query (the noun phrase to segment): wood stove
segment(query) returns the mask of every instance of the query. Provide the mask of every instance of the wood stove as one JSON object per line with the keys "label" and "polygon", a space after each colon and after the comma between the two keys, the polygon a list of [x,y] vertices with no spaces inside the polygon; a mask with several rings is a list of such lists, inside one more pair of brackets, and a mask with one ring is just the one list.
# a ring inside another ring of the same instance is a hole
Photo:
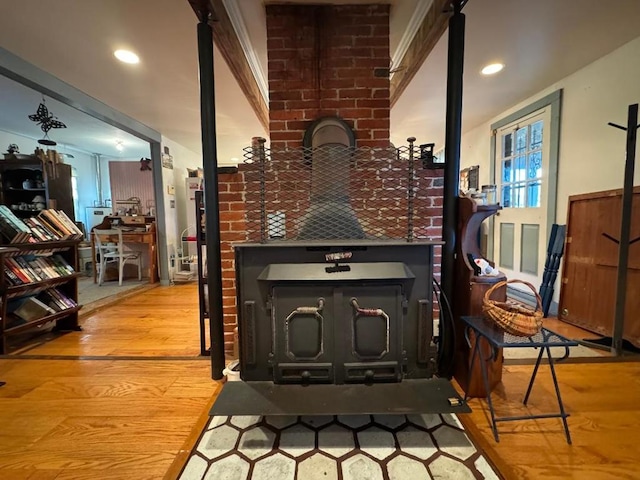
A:
{"label": "wood stove", "polygon": [[236,246],[236,261],[238,292],[241,375],[246,382],[270,380],[276,383],[321,384],[399,382],[406,378],[428,378],[435,374],[437,350],[433,340],[432,267],[433,243],[362,241],[343,241],[283,242],[275,244],[242,244]]}

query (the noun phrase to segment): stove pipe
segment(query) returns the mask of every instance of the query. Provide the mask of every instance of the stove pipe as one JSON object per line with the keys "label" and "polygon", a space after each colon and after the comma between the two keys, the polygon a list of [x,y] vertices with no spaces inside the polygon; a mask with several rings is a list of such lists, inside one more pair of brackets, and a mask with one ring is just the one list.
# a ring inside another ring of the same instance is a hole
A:
{"label": "stove pipe", "polygon": [[342,120],[336,117],[324,117],[314,122],[306,131],[303,142],[311,163],[311,182],[310,207],[302,222],[297,240],[330,239],[362,239],[367,237],[350,203],[349,191],[351,162],[355,146],[355,136],[350,127]]}

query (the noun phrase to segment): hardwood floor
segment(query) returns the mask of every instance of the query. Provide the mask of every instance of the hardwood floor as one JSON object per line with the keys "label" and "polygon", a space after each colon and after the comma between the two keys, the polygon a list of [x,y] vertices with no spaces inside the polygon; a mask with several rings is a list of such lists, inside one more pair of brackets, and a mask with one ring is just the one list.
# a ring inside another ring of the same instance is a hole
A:
{"label": "hardwood floor", "polygon": [[[0,358],[0,378],[8,384],[0,388],[0,479],[19,480],[172,479],[177,476],[221,384],[211,380],[209,359],[199,357],[196,285],[156,287],[82,319],[83,331],[71,333],[41,345],[36,343],[22,354]],[[460,418],[506,479],[640,479],[640,382],[640,364],[633,358],[623,362],[559,364],[557,370],[574,445],[567,445],[559,419],[502,423],[499,427],[501,441],[497,444],[492,438],[485,401],[476,399],[470,401],[473,412]],[[531,372],[531,365],[506,365],[501,386],[493,394],[500,415],[524,411],[519,406]],[[548,366],[542,366],[530,400],[530,411],[550,411],[556,407]]]}
{"label": "hardwood floor", "polygon": [[185,441],[221,386],[211,379],[209,358],[198,357],[197,289],[193,285],[155,288],[82,320],[83,331],[70,333],[29,350],[26,354],[0,358],[0,378],[7,383],[0,391],[0,478],[11,480],[126,479],[157,480],[163,477],[176,457],[182,454]]}
{"label": "hardwood floor", "polygon": [[[556,370],[565,409],[570,415],[568,422],[573,444],[567,445],[560,418],[498,423],[500,442],[496,443],[491,432],[488,407],[484,399],[472,399],[469,403],[473,413],[459,416],[463,423],[506,479],[612,479],[640,479],[640,364],[636,361],[616,362],[607,363],[588,363],[558,364]],[[527,408],[521,404],[532,370],[532,365],[504,366],[502,384],[495,389],[492,397],[497,415],[502,416],[558,412],[558,407],[548,365],[541,366]]]}

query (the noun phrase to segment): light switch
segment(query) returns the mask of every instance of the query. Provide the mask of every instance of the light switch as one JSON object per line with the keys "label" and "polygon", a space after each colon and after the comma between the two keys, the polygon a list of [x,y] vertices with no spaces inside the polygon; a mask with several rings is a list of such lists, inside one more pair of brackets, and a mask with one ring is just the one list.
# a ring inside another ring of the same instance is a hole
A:
{"label": "light switch", "polygon": [[173,185],[169,185],[168,184],[167,189],[169,195],[174,195],[175,193],[175,186]]}

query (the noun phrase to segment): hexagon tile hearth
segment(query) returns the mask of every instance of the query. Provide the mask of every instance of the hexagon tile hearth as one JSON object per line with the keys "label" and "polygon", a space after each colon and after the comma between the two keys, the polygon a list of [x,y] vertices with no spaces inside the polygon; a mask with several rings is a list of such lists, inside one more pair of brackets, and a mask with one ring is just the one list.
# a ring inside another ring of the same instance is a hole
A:
{"label": "hexagon tile hearth", "polygon": [[375,415],[276,417],[213,417],[201,435],[182,471],[179,480],[337,480],[341,478],[345,480],[429,480],[433,478],[480,479],[495,480],[499,478],[465,433],[461,424],[455,415]]}

